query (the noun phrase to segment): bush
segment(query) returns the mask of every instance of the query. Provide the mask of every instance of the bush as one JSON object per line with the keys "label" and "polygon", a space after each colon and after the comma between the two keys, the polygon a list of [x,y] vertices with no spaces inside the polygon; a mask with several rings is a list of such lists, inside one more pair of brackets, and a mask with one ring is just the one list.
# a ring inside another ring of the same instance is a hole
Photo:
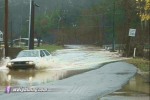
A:
{"label": "bush", "polygon": [[145,59],[139,58],[135,58],[133,59],[129,59],[125,61],[129,63],[130,63],[136,66],[138,66],[136,67],[143,71],[150,71],[150,67],[149,64],[150,66],[150,61]]}

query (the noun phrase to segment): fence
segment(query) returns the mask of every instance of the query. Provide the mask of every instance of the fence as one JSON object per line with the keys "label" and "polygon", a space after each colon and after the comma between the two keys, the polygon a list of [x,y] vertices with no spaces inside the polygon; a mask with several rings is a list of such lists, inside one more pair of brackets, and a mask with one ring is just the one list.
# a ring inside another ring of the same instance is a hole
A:
{"label": "fence", "polygon": [[[136,57],[141,57],[146,59],[150,59],[150,45],[149,44],[139,45],[141,44],[135,45],[131,45],[130,47],[130,51],[128,51],[125,44],[115,44],[115,50],[120,51],[118,52],[122,53],[123,56],[127,56],[127,53],[129,53],[129,56],[133,56],[134,48],[136,48]],[[103,49],[104,48],[107,50],[111,50],[112,49],[112,45],[103,45]]]}
{"label": "fence", "polygon": [[[20,48],[9,48],[8,50],[8,54],[10,58],[15,58],[20,51],[24,49]],[[2,47],[0,50],[0,58],[3,58],[4,54],[4,49]]]}

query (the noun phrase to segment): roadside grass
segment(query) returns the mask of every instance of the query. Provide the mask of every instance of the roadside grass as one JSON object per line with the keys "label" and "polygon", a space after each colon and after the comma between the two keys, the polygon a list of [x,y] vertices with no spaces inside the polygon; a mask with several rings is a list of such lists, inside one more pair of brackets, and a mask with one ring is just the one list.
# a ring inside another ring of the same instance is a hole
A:
{"label": "roadside grass", "polygon": [[49,51],[50,52],[56,51],[57,50],[65,48],[63,46],[53,45],[46,44],[42,44],[42,45],[39,46],[41,47],[35,47],[35,49],[45,49]]}
{"label": "roadside grass", "polygon": [[[49,52],[53,52],[57,50],[65,48],[63,46],[53,45],[47,44],[43,44],[41,45],[39,46],[41,47],[34,47],[34,49],[45,49],[49,51]],[[27,50],[29,48],[25,47],[20,47],[24,50]]]}
{"label": "roadside grass", "polygon": [[134,65],[138,67],[136,68],[138,68],[142,71],[146,72],[150,71],[150,61],[148,60],[147,60],[140,58],[135,58],[131,59],[125,60],[126,62]]}

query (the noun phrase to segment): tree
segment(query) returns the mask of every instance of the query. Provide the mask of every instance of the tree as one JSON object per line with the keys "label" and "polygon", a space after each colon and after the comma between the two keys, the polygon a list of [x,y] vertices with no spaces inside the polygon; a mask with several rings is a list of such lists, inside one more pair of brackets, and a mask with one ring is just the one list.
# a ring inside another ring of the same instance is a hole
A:
{"label": "tree", "polygon": [[141,21],[143,21],[150,20],[150,13],[149,15],[150,11],[150,0],[136,0],[137,7],[138,13],[137,13],[141,19]]}

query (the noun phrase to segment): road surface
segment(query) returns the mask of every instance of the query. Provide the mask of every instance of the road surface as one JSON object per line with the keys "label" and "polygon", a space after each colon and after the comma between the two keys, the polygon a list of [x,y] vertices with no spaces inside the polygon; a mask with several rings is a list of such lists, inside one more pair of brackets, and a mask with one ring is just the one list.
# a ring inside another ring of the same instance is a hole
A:
{"label": "road surface", "polygon": [[4,59],[0,62],[3,62],[1,66],[0,64],[0,90],[2,91],[5,89],[2,89],[1,86],[4,88],[9,83],[6,83],[8,79],[7,80],[8,75],[11,75],[11,85],[14,86],[28,86],[29,84],[29,79],[33,78],[32,79],[32,85],[38,85],[65,78],[77,74],[93,69],[98,68],[104,64],[104,63],[108,63],[113,61],[117,61],[125,59],[127,58],[121,57],[120,57],[117,52],[111,52],[104,50],[99,47],[90,46],[80,45],[69,45],[65,46],[67,47],[66,49],[58,50],[55,52],[53,52],[53,57],[51,61],[49,63],[49,68],[42,70],[26,71],[18,70],[20,71],[12,71],[7,68],[6,67],[7,62],[9,62],[9,59]]}
{"label": "road surface", "polygon": [[133,65],[123,62],[114,62],[116,63],[111,63],[103,66],[103,67],[81,74],[77,75],[61,80],[56,81],[38,86],[31,87],[34,88],[42,88],[49,89],[49,92],[12,92],[8,94],[4,93],[0,95],[0,100],[4,100],[2,99],[9,100],[97,100],[97,99],[113,92],[122,88],[122,86],[126,84],[130,78],[134,76],[136,73],[137,69]]}

